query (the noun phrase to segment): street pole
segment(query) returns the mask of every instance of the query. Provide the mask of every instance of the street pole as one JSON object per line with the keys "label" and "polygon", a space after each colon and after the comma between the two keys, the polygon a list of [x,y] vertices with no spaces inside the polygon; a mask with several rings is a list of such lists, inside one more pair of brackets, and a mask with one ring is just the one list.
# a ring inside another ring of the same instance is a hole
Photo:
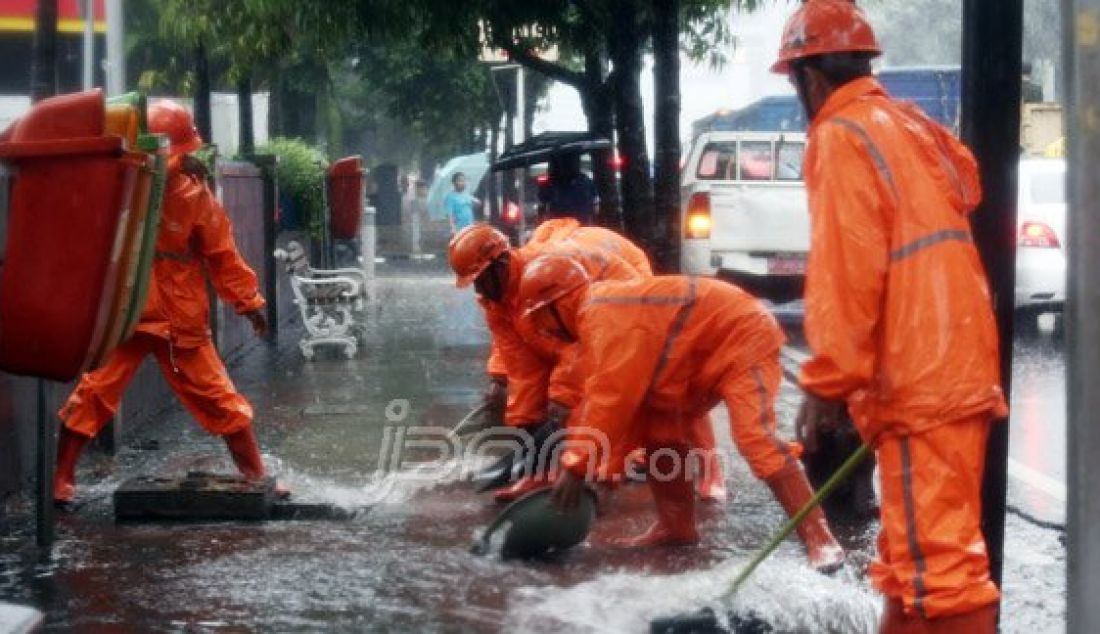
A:
{"label": "street pole", "polygon": [[107,92],[109,96],[119,95],[125,92],[126,79],[125,74],[124,9],[123,0],[106,0],[107,44]]}
{"label": "street pole", "polygon": [[83,26],[82,88],[86,91],[92,89],[94,85],[95,31],[95,23],[94,0],[82,0],[82,9],[84,21]]}
{"label": "street pole", "polygon": [[[517,123],[516,128],[516,143],[520,144],[526,141],[526,117],[525,108],[526,104],[525,91],[525,68],[517,63],[516,100]],[[518,205],[519,210],[518,235],[517,243],[521,243],[526,229],[526,215],[525,211],[526,201],[526,183],[528,176],[528,168],[524,167],[520,172],[521,176],[517,189]]]}
{"label": "street pole", "polygon": [[[961,124],[963,137],[979,162],[983,194],[982,202],[972,217],[973,236],[989,277],[999,334],[1002,389],[1007,400],[1011,392],[1016,241],[1017,173],[1019,154],[1023,0],[965,0],[963,6],[962,102]],[[1002,581],[1007,476],[1008,424],[994,424],[987,444],[982,497],[982,527],[988,549],[992,579],[1000,586]]]}
{"label": "street pole", "polygon": [[[36,379],[36,449],[35,464],[36,540],[39,547],[49,548],[54,540],[54,526],[52,489],[53,461],[56,443],[53,438],[53,425],[46,408],[46,385],[44,379]],[[58,11],[57,0],[37,0],[31,76],[31,97],[34,102],[55,95],[57,88],[56,62],[57,54],[57,27]]]}
{"label": "street pole", "polygon": [[1097,424],[1097,414],[1100,410],[1100,393],[1096,382],[1100,374],[1100,258],[1100,185],[1094,170],[1100,159],[1100,86],[1096,72],[1100,65],[1100,0],[1063,0],[1064,61],[1066,82],[1066,128],[1068,179],[1068,210],[1067,239],[1068,273],[1066,323],[1068,429],[1067,572],[1067,633],[1088,634],[1100,631],[1100,525],[1100,498],[1095,494],[1100,486],[1100,471],[1095,464],[1100,451],[1100,428]]}

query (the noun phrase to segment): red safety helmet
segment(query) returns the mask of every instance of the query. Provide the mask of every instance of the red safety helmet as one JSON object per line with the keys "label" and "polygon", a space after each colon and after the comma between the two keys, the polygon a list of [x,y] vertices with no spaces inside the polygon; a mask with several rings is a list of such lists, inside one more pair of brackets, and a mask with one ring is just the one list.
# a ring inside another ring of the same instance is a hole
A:
{"label": "red safety helmet", "polygon": [[876,56],[882,53],[873,30],[862,11],[856,6],[854,0],[805,0],[801,7],[792,15],[785,25],[777,60],[770,69],[773,73],[788,74],[791,62],[822,54],[846,52],[866,52]]}
{"label": "red safety helmet", "polygon": [[565,255],[549,254],[537,257],[525,266],[519,289],[519,304],[527,317],[536,311],[560,299],[577,289],[588,285],[591,280],[583,266],[571,257]]}
{"label": "red safety helmet", "polygon": [[485,223],[475,223],[461,230],[451,240],[448,247],[448,260],[456,276],[456,287],[461,288],[468,287],[496,259],[509,248],[508,238],[498,230]]}
{"label": "red safety helmet", "polygon": [[164,134],[168,136],[170,143],[170,155],[174,157],[194,152],[202,147],[203,141],[194,124],[192,116],[185,108],[170,100],[159,100],[149,105],[147,113],[149,132],[156,134]]}

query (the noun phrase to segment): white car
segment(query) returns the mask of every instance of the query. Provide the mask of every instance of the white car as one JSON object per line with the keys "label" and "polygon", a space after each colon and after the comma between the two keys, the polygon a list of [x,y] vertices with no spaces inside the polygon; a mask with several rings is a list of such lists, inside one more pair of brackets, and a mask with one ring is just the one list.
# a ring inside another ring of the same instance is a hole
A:
{"label": "white car", "polygon": [[785,132],[707,132],[696,138],[687,156],[682,173],[683,233],[681,264],[685,274],[725,276],[757,296],[780,302],[801,298],[809,243],[809,220],[806,191],[802,178],[802,161],[805,145],[805,134]]}
{"label": "white car", "polygon": [[1016,265],[1015,305],[1017,309],[1017,323],[1024,328],[1034,327],[1034,318],[1043,312],[1063,312],[1066,290],[1065,230],[1066,226],[1066,164],[1064,159],[1027,158],[1020,161],[1018,175],[1018,245]]}

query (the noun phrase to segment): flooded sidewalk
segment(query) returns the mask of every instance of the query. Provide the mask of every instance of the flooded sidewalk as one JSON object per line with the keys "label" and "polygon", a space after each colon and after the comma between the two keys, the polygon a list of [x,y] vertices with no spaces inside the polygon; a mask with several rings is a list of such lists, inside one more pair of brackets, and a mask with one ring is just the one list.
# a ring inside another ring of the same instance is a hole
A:
{"label": "flooded sidewalk", "polygon": [[[616,550],[606,543],[613,534],[642,531],[653,517],[647,488],[628,484],[603,501],[600,518],[587,544],[555,562],[521,563],[470,555],[470,543],[500,508],[487,494],[477,495],[461,476],[478,465],[468,457],[449,455],[435,441],[477,403],[483,386],[488,337],[472,294],[457,290],[441,268],[381,268],[376,297],[370,307],[367,340],[356,359],[345,361],[338,348],[307,363],[298,351],[296,326],[282,331],[278,345],[254,347],[230,368],[234,381],[255,405],[257,431],[269,465],[300,501],[333,504],[353,512],[348,520],[255,523],[115,524],[110,495],[123,480],[142,474],[178,475],[190,470],[233,471],[221,440],[205,435],[177,406],[136,434],[113,460],[94,454],[85,459],[78,476],[80,509],[58,520],[58,542],[51,557],[41,560],[34,549],[28,508],[0,531],[0,600],[34,606],[46,613],[48,631],[275,632],[646,632],[651,618],[694,609],[717,600],[738,570],[784,521],[781,508],[738,458],[726,464],[730,502],[700,507],[701,543],[693,547],[632,551]],[[809,570],[797,541],[787,541],[735,600],[738,611],[754,611],[781,631],[874,632],[880,601],[856,570],[870,558],[875,526],[842,536],[853,551],[854,568],[830,579]],[[1064,606],[1064,553],[1055,534],[1010,517],[1005,632],[1061,631]],[[795,386],[784,384],[777,415],[787,436],[800,396]],[[714,415],[720,445],[733,456],[724,409]]]}

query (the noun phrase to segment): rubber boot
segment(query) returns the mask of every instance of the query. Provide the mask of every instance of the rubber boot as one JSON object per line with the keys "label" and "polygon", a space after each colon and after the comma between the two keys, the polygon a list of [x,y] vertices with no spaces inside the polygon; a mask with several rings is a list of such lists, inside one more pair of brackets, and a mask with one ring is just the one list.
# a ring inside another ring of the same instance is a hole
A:
{"label": "rubber boot", "polygon": [[[232,458],[240,473],[249,480],[257,480],[266,477],[266,472],[254,431],[251,426],[249,426],[236,432],[223,436]],[[278,498],[284,499],[290,496],[290,490],[276,482],[275,493]]]}
{"label": "rubber boot", "polygon": [[[809,513],[796,529],[806,549],[810,564],[814,569],[824,573],[834,572],[844,564],[845,554],[842,548],[836,541],[829,528],[823,510],[818,506]],[[765,481],[789,516],[794,516],[813,496],[813,491],[800,464],[795,462]]]}
{"label": "rubber boot", "polygon": [[525,495],[529,492],[552,486],[554,482],[554,478],[547,474],[536,474],[522,477],[510,486],[497,490],[494,494],[494,499],[498,502],[507,503],[515,500]]}
{"label": "rubber boot", "polygon": [[994,634],[996,630],[998,604],[994,603],[969,612],[932,619],[923,618],[915,614],[909,615],[905,613],[902,601],[894,598],[887,598],[882,619],[878,630],[879,634]]}
{"label": "rubber boot", "polygon": [[699,465],[701,471],[696,481],[696,489],[700,499],[705,502],[716,503],[724,503],[728,498],[728,494],[721,464],[717,451],[708,450],[703,457],[703,463]]}
{"label": "rubber boot", "polygon": [[[672,479],[662,475],[670,472],[658,464],[654,474],[649,475],[647,482],[653,495],[658,519],[645,533],[634,537],[611,539],[612,544],[620,547],[631,548],[693,544],[699,540],[695,519],[695,495],[692,482],[682,468]],[[688,453],[684,449],[680,454],[679,465],[686,465],[685,457]]]}
{"label": "rubber boot", "polygon": [[710,416],[704,416],[691,422],[689,429],[690,441],[693,445],[694,453],[700,459],[693,462],[697,470],[696,477],[696,490],[701,500],[705,502],[724,502],[727,498],[727,493],[724,476],[716,447],[716,441]]}
{"label": "rubber boot", "polygon": [[80,456],[84,448],[91,439],[62,426],[59,432],[55,472],[53,482],[53,497],[55,505],[66,506],[73,502],[75,495],[75,469]]}

